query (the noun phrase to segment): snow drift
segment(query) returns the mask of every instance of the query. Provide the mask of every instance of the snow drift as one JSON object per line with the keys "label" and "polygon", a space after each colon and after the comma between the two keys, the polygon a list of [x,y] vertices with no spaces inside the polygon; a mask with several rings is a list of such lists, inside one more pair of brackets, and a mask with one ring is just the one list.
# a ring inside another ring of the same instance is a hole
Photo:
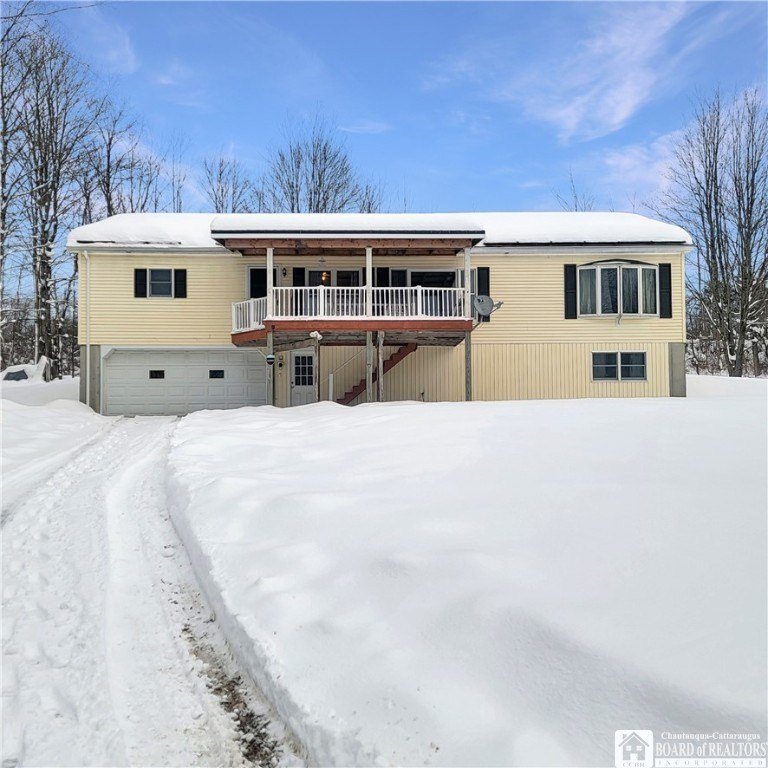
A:
{"label": "snow drift", "polygon": [[350,409],[325,403],[287,410],[267,408],[195,413],[182,421],[174,437],[170,460],[173,515],[218,617],[242,660],[319,764],[611,765],[615,729],[766,731],[766,385],[757,396],[677,399],[438,404],[396,403]]}
{"label": "snow drift", "polygon": [[43,481],[110,426],[116,419],[99,416],[83,404],[71,400],[77,396],[78,381],[75,377],[49,382],[39,380],[2,382],[0,412],[2,427],[2,508],[6,510]]}

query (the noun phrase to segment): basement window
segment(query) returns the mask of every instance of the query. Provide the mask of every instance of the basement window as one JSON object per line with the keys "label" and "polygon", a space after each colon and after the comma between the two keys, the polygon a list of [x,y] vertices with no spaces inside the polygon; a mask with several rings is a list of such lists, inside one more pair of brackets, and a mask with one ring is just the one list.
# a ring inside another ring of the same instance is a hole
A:
{"label": "basement window", "polygon": [[225,375],[224,370],[218,369],[210,369],[209,372],[209,379],[224,379]]}
{"label": "basement window", "polygon": [[592,352],[592,377],[593,381],[643,380],[647,379],[646,358],[646,352]]}
{"label": "basement window", "polygon": [[643,352],[622,352],[620,355],[620,378],[623,380],[642,380],[646,379],[646,354]]}
{"label": "basement window", "polygon": [[592,352],[592,378],[597,381],[612,380],[618,380],[617,353],[613,352],[608,353],[600,352]]}
{"label": "basement window", "polygon": [[149,369],[149,379],[165,379],[165,370],[155,370]]}

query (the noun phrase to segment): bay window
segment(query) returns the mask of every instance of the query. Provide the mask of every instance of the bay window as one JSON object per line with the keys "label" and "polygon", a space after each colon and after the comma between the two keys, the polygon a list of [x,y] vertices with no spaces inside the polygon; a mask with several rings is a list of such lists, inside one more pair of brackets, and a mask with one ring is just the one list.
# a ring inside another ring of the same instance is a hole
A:
{"label": "bay window", "polygon": [[657,269],[653,268],[643,267],[642,274],[643,314],[657,314]]}
{"label": "bay window", "polygon": [[578,305],[579,315],[656,315],[658,311],[658,286],[657,267],[653,266],[621,264],[601,264],[578,267]]}
{"label": "bay window", "polygon": [[603,267],[599,269],[600,275],[600,301],[599,305],[601,314],[616,314],[618,310],[618,268],[614,267]]}
{"label": "bay window", "polygon": [[579,314],[590,315],[596,313],[596,269],[585,269],[579,270]]}

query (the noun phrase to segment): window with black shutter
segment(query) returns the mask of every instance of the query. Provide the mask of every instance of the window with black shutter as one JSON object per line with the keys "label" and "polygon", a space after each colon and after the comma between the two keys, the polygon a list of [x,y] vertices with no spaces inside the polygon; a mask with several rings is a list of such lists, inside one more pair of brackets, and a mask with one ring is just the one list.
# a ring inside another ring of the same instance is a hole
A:
{"label": "window with black shutter", "polygon": [[134,297],[147,298],[147,269],[134,269]]}
{"label": "window with black shutter", "polygon": [[[487,267],[478,267],[476,272],[477,290],[477,294],[480,295],[490,296],[490,269]],[[488,315],[478,317],[479,322],[490,322],[492,316]]]}
{"label": "window with black shutter", "polygon": [[169,298],[173,297],[173,270],[164,268],[162,269],[148,269],[149,275],[148,285],[149,289],[148,294],[151,297]]}
{"label": "window with black shutter", "polygon": [[187,297],[187,269],[174,269],[174,298],[180,299]]}
{"label": "window with black shutter", "polygon": [[576,319],[578,314],[577,311],[577,266],[569,263],[564,266],[564,315],[565,319]]}
{"label": "window with black shutter", "polygon": [[672,301],[671,278],[671,264],[667,263],[661,263],[658,268],[659,296],[659,316],[662,318],[672,318]]}

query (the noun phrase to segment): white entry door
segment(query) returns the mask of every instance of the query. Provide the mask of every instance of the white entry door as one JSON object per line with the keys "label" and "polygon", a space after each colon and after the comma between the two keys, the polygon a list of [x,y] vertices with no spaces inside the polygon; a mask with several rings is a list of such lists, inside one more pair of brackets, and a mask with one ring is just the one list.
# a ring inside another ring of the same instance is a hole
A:
{"label": "white entry door", "polygon": [[302,405],[316,402],[316,379],[317,375],[314,350],[310,349],[294,350],[291,354],[291,406]]}

